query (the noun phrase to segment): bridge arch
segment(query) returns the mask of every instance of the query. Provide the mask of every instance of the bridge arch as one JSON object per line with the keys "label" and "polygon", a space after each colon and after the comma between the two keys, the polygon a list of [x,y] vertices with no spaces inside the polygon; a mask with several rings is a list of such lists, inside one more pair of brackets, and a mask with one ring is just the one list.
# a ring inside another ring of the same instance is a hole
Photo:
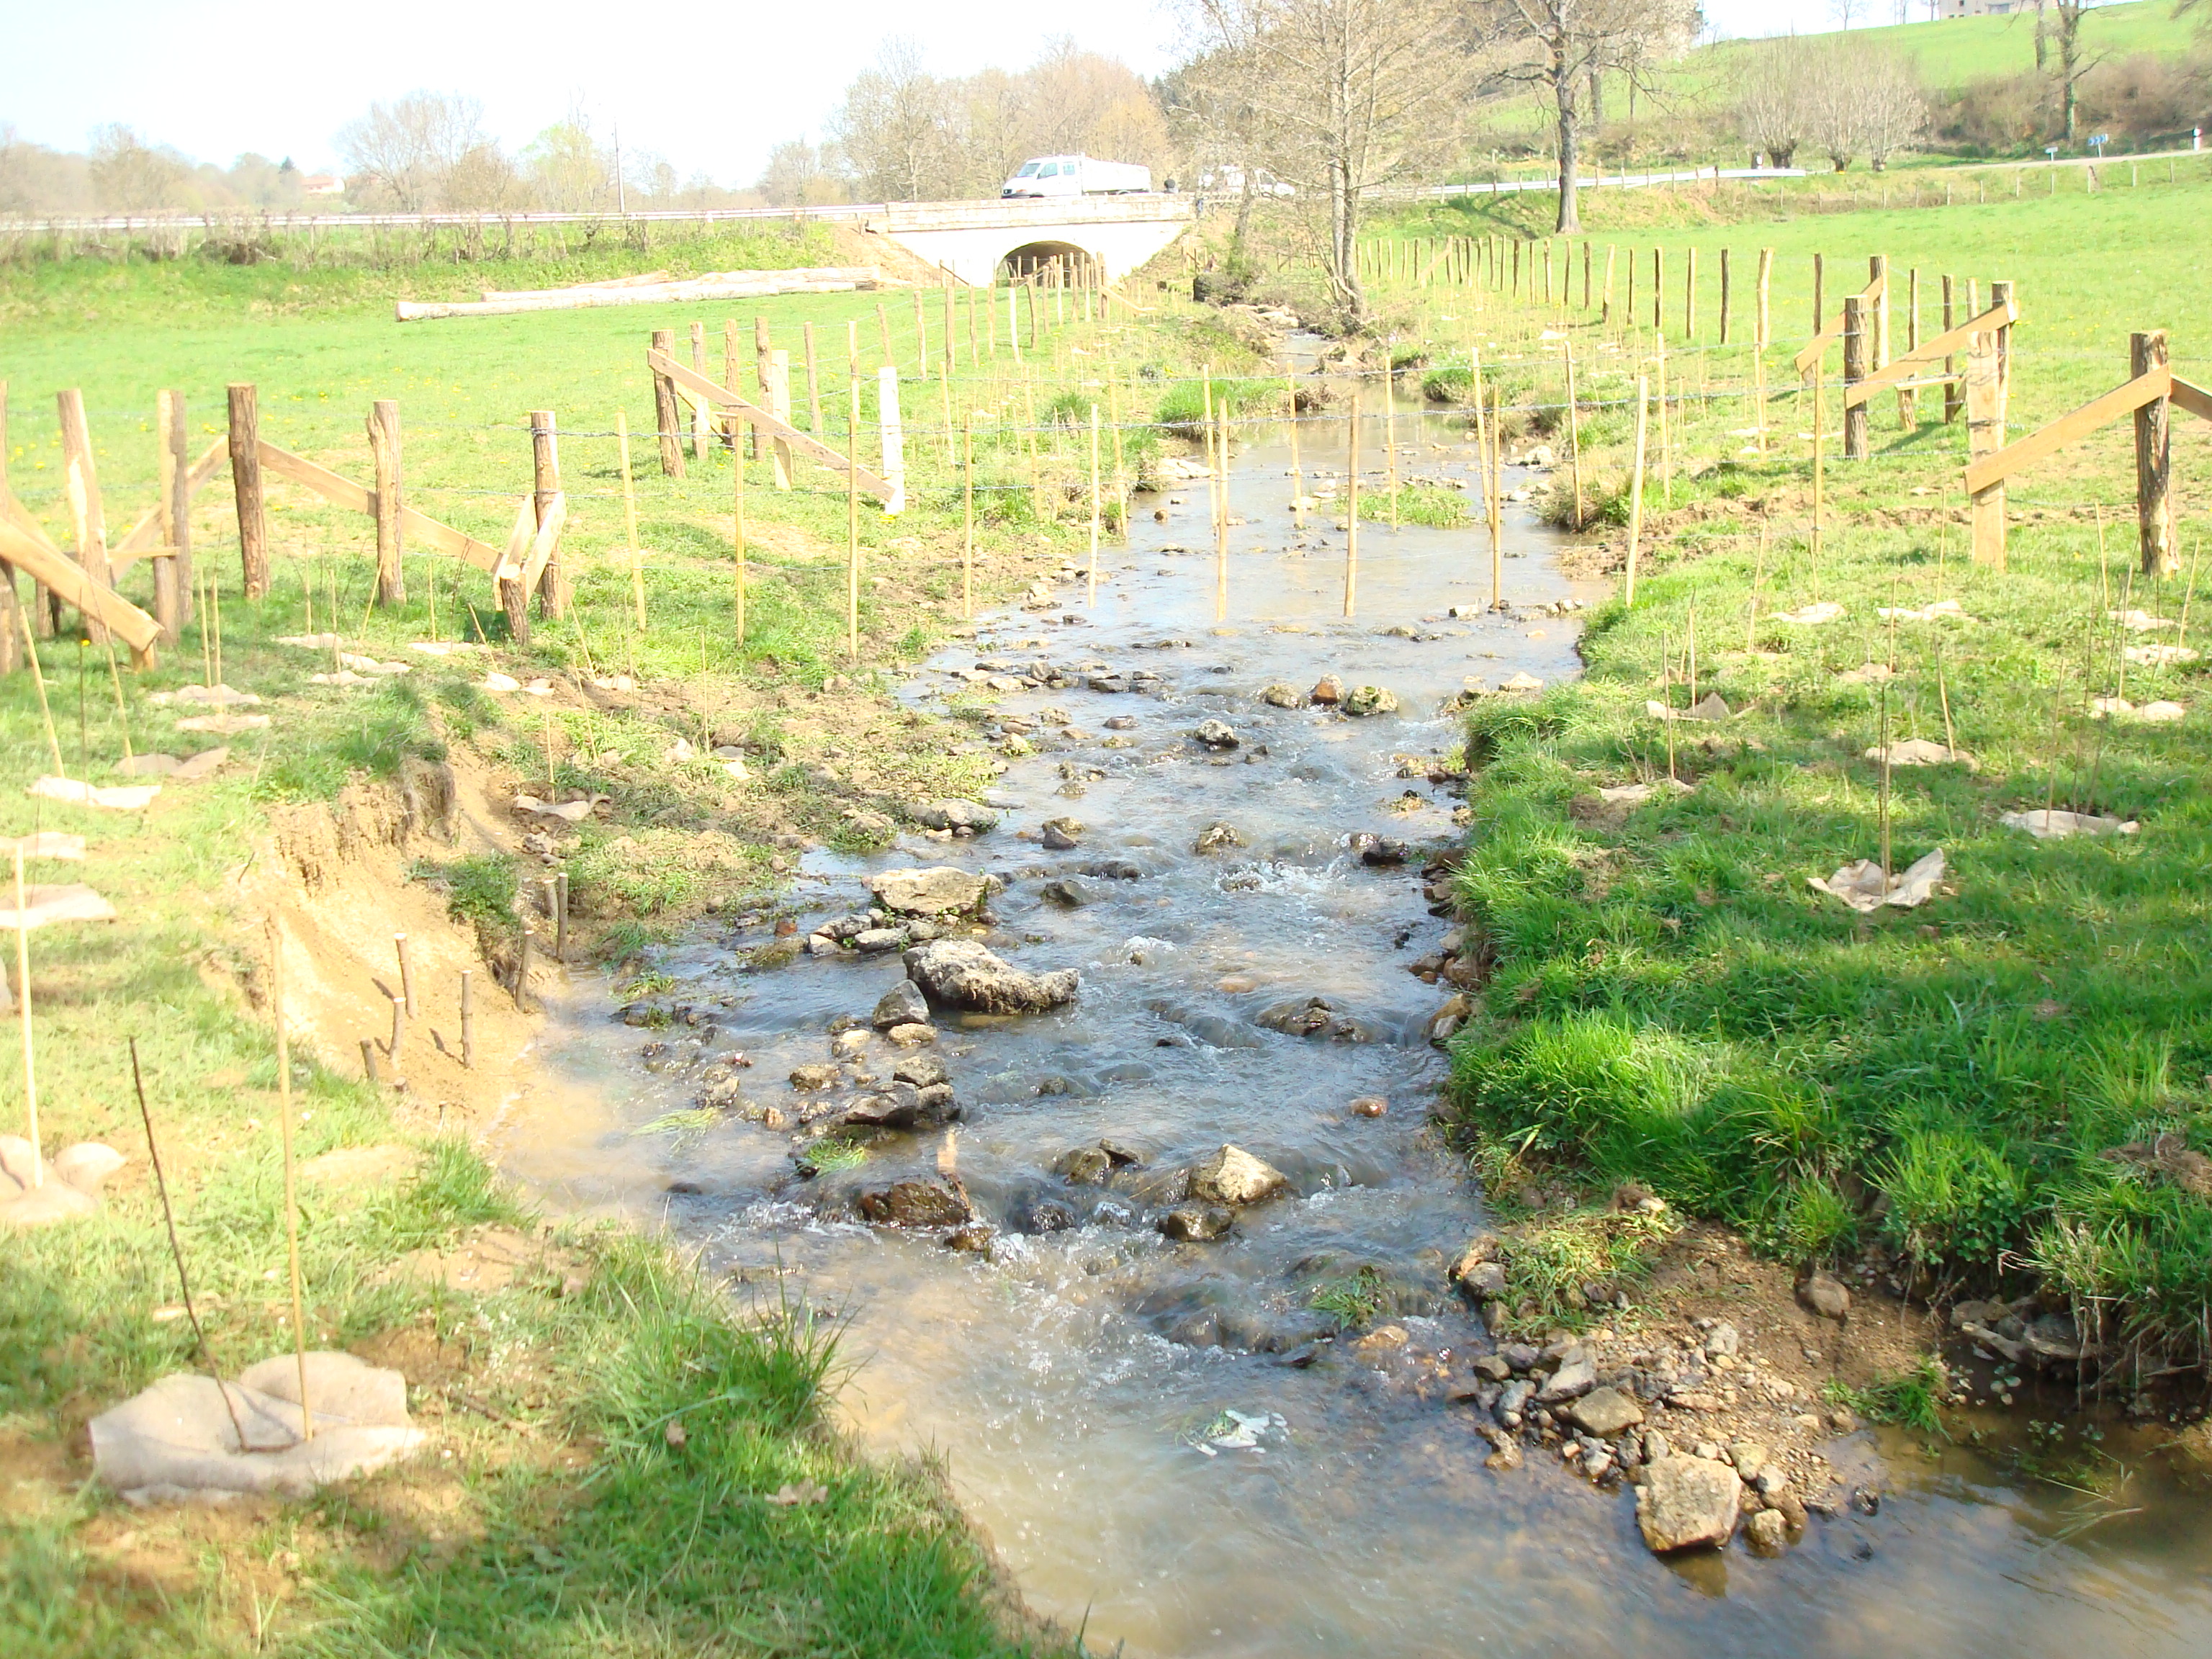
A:
{"label": "bridge arch", "polygon": [[868,213],[864,228],[892,239],[965,284],[989,283],[1004,265],[1021,273],[1056,264],[1090,264],[1114,281],[1144,264],[1188,228],[1194,212],[1189,199],[1167,194],[1093,198],[889,204]]}
{"label": "bridge arch", "polygon": [[1008,251],[997,260],[996,271],[1017,279],[1042,276],[1057,268],[1064,279],[1079,270],[1097,267],[1103,263],[1097,254],[1069,240],[1025,240]]}

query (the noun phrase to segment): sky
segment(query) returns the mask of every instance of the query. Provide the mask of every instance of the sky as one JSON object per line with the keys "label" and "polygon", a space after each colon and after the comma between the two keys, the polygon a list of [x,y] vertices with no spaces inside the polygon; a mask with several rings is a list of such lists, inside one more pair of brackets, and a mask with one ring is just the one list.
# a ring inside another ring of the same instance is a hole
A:
{"label": "sky", "polygon": [[[1177,24],[1165,0],[1116,0],[1090,9],[1049,8],[1013,0],[842,0],[834,4],[614,8],[601,1],[387,0],[380,7],[270,6],[266,0],[0,0],[0,119],[29,142],[81,150],[94,126],[119,121],[192,157],[224,165],[247,149],[318,170],[336,162],[335,132],[373,100],[423,88],[479,98],[491,133],[517,149],[580,100],[603,134],[618,123],[625,150],[659,152],[681,171],[738,185],[756,177],[772,143],[818,131],[847,83],[889,36],[918,39],[928,68],[945,76],[1028,64],[1050,37],[1066,33],[1150,76],[1174,62]],[[1707,17],[1725,34],[1830,28],[1830,0],[1706,0]],[[1893,0],[1860,0],[1870,21],[1887,21]]]}

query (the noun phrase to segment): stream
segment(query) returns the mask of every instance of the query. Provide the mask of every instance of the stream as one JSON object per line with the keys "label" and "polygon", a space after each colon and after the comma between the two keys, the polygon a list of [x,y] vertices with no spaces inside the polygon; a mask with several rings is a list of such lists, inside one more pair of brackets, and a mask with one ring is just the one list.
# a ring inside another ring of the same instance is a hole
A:
{"label": "stream", "polygon": [[[2109,1501],[2008,1473],[2014,1462],[1955,1446],[1932,1462],[1912,1442],[1866,1430],[1826,1449],[1845,1468],[1888,1462],[1880,1511],[1815,1521],[1785,1556],[1655,1559],[1638,1539],[1629,1489],[1596,1490],[1546,1455],[1498,1475],[1441,1376],[1480,1348],[1480,1323],[1443,1290],[1443,1267],[1481,1219],[1480,1194],[1435,1143],[1425,1109],[1447,1069],[1425,1027],[1450,991],[1407,972],[1446,932],[1421,890],[1422,847],[1451,837],[1453,795],[1398,757],[1445,754],[1460,735],[1443,704],[1467,686],[1577,673],[1576,622],[1536,608],[1607,593],[1559,573],[1550,532],[1508,507],[1507,613],[1491,615],[1483,532],[1362,524],[1358,618],[1342,617],[1343,538],[1335,501],[1293,524],[1285,434],[1260,427],[1232,460],[1230,620],[1218,626],[1206,484],[1133,498],[1132,540],[1105,553],[1096,608],[1064,581],[1049,616],[1006,611],[926,664],[900,695],[937,711],[977,665],[1048,662],[1081,682],[1003,695],[991,712],[1035,727],[987,796],[999,828],[971,840],[913,836],[874,858],[811,851],[792,895],[802,930],[866,905],[869,872],[945,863],[1003,877],[991,946],[1024,969],[1079,969],[1079,1000],[1049,1014],[939,1017],[937,1045],[964,1114],[957,1127],[889,1137],[860,1166],[795,1179],[793,1131],[730,1119],[678,1133],[637,1131],[692,1103],[701,1066],[741,1049],[747,1097],[792,1109],[787,1073],[829,1060],[831,1022],[867,1017],[902,974],[897,953],[808,957],[770,973],[739,971],[769,927],[714,926],[659,960],[680,1002],[727,999],[712,1026],[640,1031],[608,1017],[607,987],[580,979],[551,1055],[605,1115],[526,1126],[505,1161],[556,1206],[659,1222],[715,1271],[774,1295],[774,1275],[846,1322],[844,1413],[865,1445],[889,1455],[933,1449],[1035,1608],[1085,1632],[1090,1650],[1146,1656],[1536,1655],[2203,1654],[2212,1650],[2212,1506],[2146,1461]],[[1150,1225],[1146,1184],[1227,1144],[1249,1149],[1287,1175],[1291,1195],[1245,1211],[1226,1240],[1171,1243]],[[856,1219],[854,1194],[954,1168],[998,1239],[988,1257]],[[1364,1282],[1436,1367],[1370,1364],[1310,1308],[1315,1295]],[[1398,406],[1403,473],[1479,483],[1467,434],[1413,397]],[[1260,701],[1272,682],[1306,690],[1325,672],[1395,692],[1401,712],[1364,719]],[[1054,1170],[1103,1137],[1143,1160],[1105,1186],[1074,1186]],[[1308,488],[1341,483],[1342,420],[1302,422]],[[1319,996],[1352,1040],[1291,1035],[1258,1022]],[[1346,842],[1358,831],[1414,842],[1407,863],[1370,866]],[[1018,837],[1063,814],[1087,826],[1073,852]],[[1046,881],[1104,866],[1073,907],[1045,896]],[[1370,411],[1363,443],[1370,497],[1379,489],[1383,421]],[[1232,824],[1247,845],[1200,855],[1193,842],[1210,823]],[[1209,750],[1189,734],[1208,717],[1235,728],[1237,747]],[[1092,675],[1158,676],[1096,690]],[[859,1061],[889,1071],[880,1038]],[[2105,1449],[2136,1463],[2119,1429]]]}

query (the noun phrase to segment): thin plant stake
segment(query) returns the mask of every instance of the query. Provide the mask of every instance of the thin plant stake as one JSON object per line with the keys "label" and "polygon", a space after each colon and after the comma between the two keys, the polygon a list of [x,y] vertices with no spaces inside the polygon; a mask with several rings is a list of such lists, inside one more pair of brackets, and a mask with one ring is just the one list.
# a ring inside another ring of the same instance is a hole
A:
{"label": "thin plant stake", "polygon": [[58,745],[58,736],[52,714],[36,641],[32,630],[28,607],[18,605],[16,612],[26,644],[27,657],[32,671],[56,775],[65,778],[67,775]]}
{"label": "thin plant stake", "polygon": [[1296,382],[1292,374],[1286,371],[1285,376],[1289,399],[1286,422],[1293,487],[1291,503],[1295,526],[1301,532],[1304,529],[1304,489],[1298,444],[1298,422]]}
{"label": "thin plant stake", "polygon": [[1095,609],[1098,579],[1098,558],[1102,510],[1100,471],[1101,431],[1100,411],[1094,402],[1091,406],[1089,558],[1087,606]]}
{"label": "thin plant stake", "polygon": [[31,1146],[33,1188],[43,1187],[45,1170],[39,1114],[32,1018],[32,996],[27,944],[29,927],[26,909],[22,848],[19,840],[14,849],[14,887],[16,928],[17,998],[19,1008],[27,1130]]}
{"label": "thin plant stake", "polygon": [[847,506],[848,553],[847,611],[848,653],[858,659],[858,632],[857,619],[860,584],[860,554],[858,532],[858,485],[857,479],[858,433],[860,407],[859,382],[855,378],[848,386],[848,441]]}
{"label": "thin plant stake", "polygon": [[1573,355],[1571,340],[1565,344],[1565,357],[1569,443],[1571,467],[1573,512],[1572,527],[1577,531],[1582,527],[1583,495],[1582,460],[1579,447],[1579,427]]}
{"label": "thin plant stake", "polygon": [[2201,557],[2202,544],[2200,539],[2192,550],[2190,574],[2179,618],[2179,645],[2185,647],[2191,606],[2197,580],[2198,562]]}
{"label": "thin plant stake", "polygon": [[735,638],[741,651],[744,642],[747,625],[747,532],[744,459],[741,445],[732,444],[733,572]]}
{"label": "thin plant stake", "polygon": [[1892,766],[1890,744],[1889,682],[1885,678],[1881,686],[1881,758],[1880,812],[1881,861],[1886,891],[1892,874],[1892,857],[1890,811],[1891,775]]}
{"label": "thin plant stake", "polygon": [[1624,605],[1633,606],[1642,527],[1644,483],[1645,471],[1649,393],[1649,380],[1639,375],[1637,385],[1637,411],[1632,484],[1630,529],[1623,597]]}
{"label": "thin plant stake", "polygon": [[1936,653],[1940,700],[1944,722],[1947,759],[1956,760],[1957,754],[1952,714],[1948,696],[1948,686],[1943,664],[1942,644],[1939,639],[1936,645]]}
{"label": "thin plant stake", "polygon": [[1364,387],[1355,380],[1352,408],[1348,425],[1347,501],[1347,549],[1345,572],[1342,614],[1347,618],[1355,615],[1359,514],[1359,441]]}
{"label": "thin plant stake", "polygon": [[112,633],[103,635],[103,641],[107,667],[116,704],[125,758],[127,763],[132,757],[128,714],[119,678]]}
{"label": "thin plant stake", "polygon": [[1218,623],[1226,619],[1229,595],[1229,520],[1231,516],[1227,463],[1229,447],[1227,405],[1225,402],[1217,406],[1218,428],[1215,446],[1218,468],[1215,620]]}
{"label": "thin plant stake", "polygon": [[218,1387],[241,1450],[246,1449],[246,1438],[233,1402],[210,1348],[192,1298],[185,1257],[174,1223],[173,1213],[143,1082],[135,1036],[128,1040],[134,1085],[173,1255],[179,1275],[183,1307],[193,1332],[201,1359]]}
{"label": "thin plant stake", "polygon": [[1662,629],[1662,721],[1666,732],[1669,785],[1678,782],[1674,726],[1674,723],[1671,694],[1672,675],[1671,639],[1666,631]]}
{"label": "thin plant stake", "polygon": [[1394,532],[1400,528],[1398,447],[1395,440],[1395,371],[1394,362],[1386,364],[1383,378],[1385,398],[1385,427],[1389,522]]}
{"label": "thin plant stake", "polygon": [[641,634],[647,626],[645,592],[637,528],[637,514],[625,412],[617,410],[617,434],[624,501],[625,526],[635,627]]}
{"label": "thin plant stake", "polygon": [[962,563],[962,614],[963,620],[972,620],[972,584],[975,544],[975,485],[973,439],[974,416],[972,410],[963,414],[962,428],[963,533]]}
{"label": "thin plant stake", "polygon": [[296,1364],[298,1370],[303,1438],[313,1439],[313,1432],[305,1360],[306,1332],[299,1244],[295,1167],[288,1031],[285,1024],[281,939],[273,918],[266,925],[271,965],[270,993],[277,1054],[282,1155],[283,1163],[285,1215]]}
{"label": "thin plant stake", "polygon": [[1754,577],[1750,599],[1747,623],[1745,651],[1747,654],[1755,651],[1756,628],[1768,537],[1768,526],[1762,520],[1755,559]]}

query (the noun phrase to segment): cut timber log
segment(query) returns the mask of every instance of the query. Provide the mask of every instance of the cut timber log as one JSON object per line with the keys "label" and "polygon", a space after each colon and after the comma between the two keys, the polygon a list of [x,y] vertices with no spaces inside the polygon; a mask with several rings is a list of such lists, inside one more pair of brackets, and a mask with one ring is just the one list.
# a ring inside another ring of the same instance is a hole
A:
{"label": "cut timber log", "polygon": [[[1793,362],[1801,378],[1810,374],[1814,366],[1821,360],[1828,348],[1842,340],[1845,327],[1844,315],[1839,312],[1833,321],[1826,325],[1796,356]],[[1886,296],[1886,276],[1871,282],[1856,296],[1870,304],[1879,304]]]}
{"label": "cut timber log", "polygon": [[[1847,409],[1863,402],[1884,386],[1904,383],[1912,368],[1950,356],[1967,346],[1971,335],[2018,322],[2016,308],[2005,306],[1991,308],[1966,324],[1939,335],[1924,344],[1892,360],[1888,365],[1869,374],[1865,380],[1846,387],[1844,400]],[[1915,385],[1936,384],[1945,376],[1911,383]]]}
{"label": "cut timber log", "polygon": [[[161,630],[158,622],[110,589],[96,585],[80,566],[63,554],[33,524],[27,526],[17,511],[0,514],[0,558],[26,571],[63,601],[98,621],[129,647],[137,666],[152,667]],[[15,507],[10,497],[6,505]]]}
{"label": "cut timber log", "polygon": [[478,302],[395,302],[395,315],[398,322],[617,306],[767,297],[783,295],[832,293],[877,289],[883,283],[880,271],[872,265],[714,274],[685,281],[618,288],[595,285],[574,289],[510,292]]}
{"label": "cut timber log", "polygon": [[849,469],[862,490],[888,502],[896,494],[887,481],[830,447],[672,359],[665,351],[648,351],[648,368],[693,396],[727,408],[765,435],[843,476]]}
{"label": "cut timber log", "polygon": [[2161,364],[2016,441],[1972,460],[1966,471],[1966,488],[1975,495],[2029,465],[2106,424],[2169,394],[2172,383],[2171,371]]}
{"label": "cut timber log", "polygon": [[[269,471],[310,489],[338,506],[374,517],[375,513],[375,492],[310,460],[263,441],[256,444],[259,464]],[[399,521],[403,534],[489,572],[499,568],[501,558],[499,550],[403,504]]]}

